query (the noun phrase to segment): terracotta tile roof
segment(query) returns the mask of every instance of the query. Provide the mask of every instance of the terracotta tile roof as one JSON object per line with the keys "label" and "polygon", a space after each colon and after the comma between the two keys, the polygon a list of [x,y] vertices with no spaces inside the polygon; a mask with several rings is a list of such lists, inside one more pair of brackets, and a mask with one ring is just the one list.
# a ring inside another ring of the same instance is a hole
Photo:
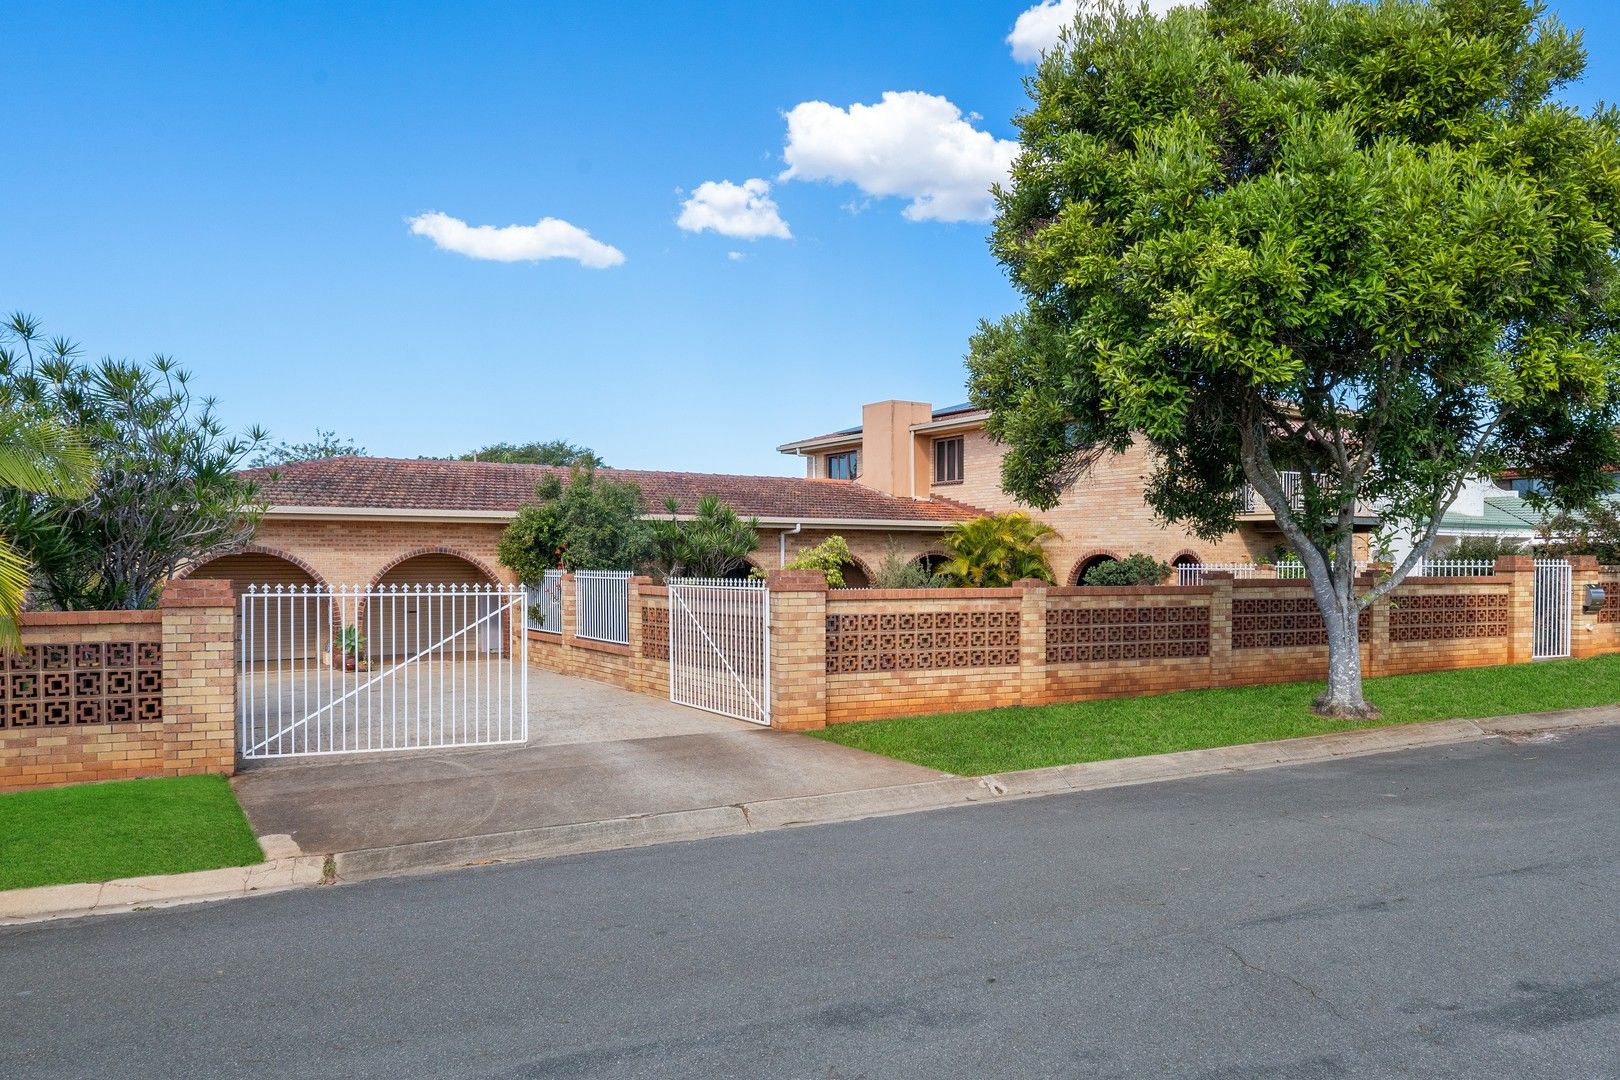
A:
{"label": "terracotta tile roof", "polygon": [[[423,459],[394,459],[350,456],[324,459],[271,468],[245,470],[243,474],[258,480],[264,498],[272,506],[340,507],[458,511],[512,511],[531,498],[540,479],[553,472],[566,477],[568,470],[534,465]],[[857,520],[949,523],[974,518],[984,511],[947,499],[915,500],[891,496],[849,481],[701,473],[600,469],[599,476],[638,484],[651,512],[661,511],[667,497],[674,497],[681,512],[691,512],[702,495],[716,494],[744,516],[776,521]]]}

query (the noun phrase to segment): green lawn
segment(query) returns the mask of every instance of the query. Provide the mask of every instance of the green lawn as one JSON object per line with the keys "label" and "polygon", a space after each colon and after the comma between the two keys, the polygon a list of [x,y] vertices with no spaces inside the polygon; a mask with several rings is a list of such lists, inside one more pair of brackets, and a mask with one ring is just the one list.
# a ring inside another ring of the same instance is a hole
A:
{"label": "green lawn", "polygon": [[1620,703],[1620,654],[1587,660],[1548,662],[1366,680],[1366,696],[1384,711],[1378,721],[1333,721],[1313,715],[1309,704],[1324,688],[1319,682],[1197,691],[1036,707],[1014,707],[966,713],[940,714],[840,725],[809,733],[813,736],[963,776],[1321,734],[1357,728],[1457,718],[1475,718]]}
{"label": "green lawn", "polygon": [[207,775],[100,783],[0,794],[0,890],[64,883],[105,881],[117,878],[245,865],[263,861],[258,843],[225,777]]}

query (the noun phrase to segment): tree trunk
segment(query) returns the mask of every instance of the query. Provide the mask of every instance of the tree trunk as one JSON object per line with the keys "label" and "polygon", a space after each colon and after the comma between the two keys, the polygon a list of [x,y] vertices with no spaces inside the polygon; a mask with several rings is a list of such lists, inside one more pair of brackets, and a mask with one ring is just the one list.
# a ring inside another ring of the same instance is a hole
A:
{"label": "tree trunk", "polygon": [[1360,622],[1361,606],[1357,598],[1354,584],[1355,570],[1348,543],[1337,562],[1326,566],[1322,582],[1312,577],[1312,587],[1325,627],[1328,649],[1327,691],[1314,702],[1315,711],[1326,716],[1344,718],[1371,718],[1379,715],[1379,709],[1366,701],[1363,691],[1360,657]]}

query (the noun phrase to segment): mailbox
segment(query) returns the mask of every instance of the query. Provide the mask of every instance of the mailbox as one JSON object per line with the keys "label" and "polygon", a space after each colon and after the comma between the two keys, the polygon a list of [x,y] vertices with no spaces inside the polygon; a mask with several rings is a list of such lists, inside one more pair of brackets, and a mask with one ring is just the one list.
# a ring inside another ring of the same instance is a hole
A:
{"label": "mailbox", "polygon": [[1606,599],[1606,592],[1604,588],[1594,584],[1586,587],[1582,611],[1586,614],[1598,613],[1604,606]]}

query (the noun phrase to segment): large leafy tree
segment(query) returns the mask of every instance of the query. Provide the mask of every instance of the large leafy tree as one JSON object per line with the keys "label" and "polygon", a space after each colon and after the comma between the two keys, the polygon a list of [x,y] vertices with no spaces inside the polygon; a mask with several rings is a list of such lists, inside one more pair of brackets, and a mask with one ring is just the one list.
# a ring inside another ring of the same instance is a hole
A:
{"label": "large leafy tree", "polygon": [[592,468],[576,467],[566,482],[557,474],[548,475],[538,486],[535,500],[521,507],[499,542],[498,557],[526,583],[539,582],[547,570],[638,570],[651,553],[651,536],[643,515],[646,510],[640,489],[633,483],[613,481],[598,476]]}
{"label": "large leafy tree", "polygon": [[939,574],[951,584],[966,587],[1006,587],[1025,579],[1053,582],[1054,578],[1044,545],[1059,535],[1052,528],[1020,510],[983,516],[951,526],[942,540],[950,556],[939,568]]}
{"label": "large leafy tree", "polygon": [[591,449],[559,439],[542,442],[516,443],[504,442],[493,444],[460,456],[460,460],[529,464],[563,467],[581,466],[594,469],[605,467],[604,460]]}
{"label": "large leafy tree", "polygon": [[0,528],[34,564],[34,602],[60,609],[117,609],[151,607],[168,579],[210,558],[241,550],[252,537],[261,509],[255,485],[235,473],[266,438],[261,430],[230,436],[214,413],[214,400],[193,395],[189,374],[164,355],[144,364],[110,359],[85,364],[71,341],[43,338],[34,319],[19,314],[9,323],[0,352],[0,414],[43,417],[82,440],[95,462],[93,481],[87,488],[19,485],[0,493]]}
{"label": "large leafy tree", "polygon": [[[1161,516],[1211,538],[1233,529],[1245,481],[1258,492],[1306,568],[1329,638],[1329,688],[1317,707],[1340,716],[1369,714],[1359,676],[1358,612],[1394,587],[1430,548],[1441,514],[1469,478],[1510,465],[1549,479],[1552,502],[1579,506],[1602,490],[1601,465],[1616,456],[1616,228],[1620,223],[1620,119],[1608,108],[1583,115],[1555,97],[1585,66],[1581,41],[1529,0],[1219,0],[1159,17],[1110,0],[1082,7],[1073,28],[1028,82],[1032,105],[1019,119],[1021,151],[999,200],[992,248],[1026,301],[1023,311],[976,334],[969,359],[971,399],[992,411],[988,431],[1006,444],[1004,486],[1033,505],[1048,506],[1098,457],[1144,441],[1154,456],[1146,498]],[[1368,506],[1418,539],[1409,557],[1368,589],[1354,585],[1354,519]],[[1300,497],[1285,492],[1284,471],[1303,475]]]}
{"label": "large leafy tree", "polygon": [[349,437],[341,437],[333,430],[317,429],[314,440],[292,443],[283,441],[261,451],[252,461],[253,467],[279,466],[343,456],[364,456],[368,451]]}

